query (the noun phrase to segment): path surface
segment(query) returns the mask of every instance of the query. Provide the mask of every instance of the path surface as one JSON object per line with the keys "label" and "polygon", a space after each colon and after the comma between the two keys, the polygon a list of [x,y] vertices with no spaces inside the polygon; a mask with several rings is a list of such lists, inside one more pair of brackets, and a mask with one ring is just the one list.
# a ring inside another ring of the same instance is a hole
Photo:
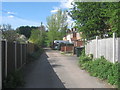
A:
{"label": "path surface", "polygon": [[26,80],[25,88],[111,88],[113,87],[104,82],[96,78],[91,76],[85,71],[80,69],[78,65],[78,58],[75,56],[68,56],[60,54],[60,52],[59,51],[49,50],[51,49],[46,49],[46,53],[45,53],[41,56],[39,60],[37,60],[26,66],[24,72],[25,70],[25,82]]}

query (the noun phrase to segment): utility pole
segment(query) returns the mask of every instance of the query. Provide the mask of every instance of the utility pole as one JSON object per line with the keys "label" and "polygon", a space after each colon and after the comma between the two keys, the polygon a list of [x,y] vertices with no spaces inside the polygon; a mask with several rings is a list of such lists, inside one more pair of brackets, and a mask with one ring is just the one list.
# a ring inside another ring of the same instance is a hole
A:
{"label": "utility pole", "polygon": [[43,23],[41,21],[41,27],[40,25],[41,31],[41,35],[42,37],[43,26],[42,25]]}

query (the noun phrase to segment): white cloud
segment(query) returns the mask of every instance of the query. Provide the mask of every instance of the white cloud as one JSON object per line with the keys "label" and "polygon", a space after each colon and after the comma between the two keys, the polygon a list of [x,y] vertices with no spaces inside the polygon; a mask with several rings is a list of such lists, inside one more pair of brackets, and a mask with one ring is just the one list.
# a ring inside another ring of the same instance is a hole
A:
{"label": "white cloud", "polygon": [[11,18],[15,18],[14,17],[13,15],[11,15],[7,17]]}
{"label": "white cloud", "polygon": [[51,10],[51,13],[54,13],[58,11],[59,10]]}
{"label": "white cloud", "polygon": [[62,4],[60,4],[60,8],[72,8],[74,6],[70,4],[73,3],[74,0],[66,0],[63,2],[64,1],[59,2]]}
{"label": "white cloud", "polygon": [[70,28],[74,26],[75,24],[75,23],[72,18],[68,15],[67,16],[68,20],[67,18],[68,27]]}
{"label": "white cloud", "polygon": [[59,3],[60,1],[60,5],[57,7],[53,7],[53,10],[51,10],[51,13],[55,13],[56,12],[60,9],[65,9],[72,8],[74,6],[70,4],[75,0],[60,0]]}
{"label": "white cloud", "polygon": [[51,10],[51,13],[55,13],[61,8],[57,7],[53,7],[53,10]]}
{"label": "white cloud", "polygon": [[13,12],[7,12],[7,14],[16,14]]}
{"label": "white cloud", "polygon": [[10,17],[4,16],[0,16],[1,19],[2,17],[2,24],[8,24],[12,25],[12,26],[14,29],[20,26],[27,26],[25,25],[34,26],[40,26],[40,24],[41,23],[32,21],[19,18],[11,16]]}
{"label": "white cloud", "polygon": [[[60,9],[68,9],[73,7],[74,6],[70,4],[75,2],[73,1],[75,0],[60,0],[59,3],[60,1],[60,5],[57,7],[53,7],[53,10],[51,10],[51,13],[55,13]],[[68,25],[69,28],[73,26],[74,26],[75,23],[74,22],[70,16],[68,14],[68,21],[67,19]]]}

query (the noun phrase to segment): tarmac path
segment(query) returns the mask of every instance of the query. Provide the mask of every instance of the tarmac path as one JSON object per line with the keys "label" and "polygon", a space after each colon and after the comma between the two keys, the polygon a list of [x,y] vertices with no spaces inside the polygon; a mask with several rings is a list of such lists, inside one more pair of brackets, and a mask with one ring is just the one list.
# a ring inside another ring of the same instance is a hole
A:
{"label": "tarmac path", "polygon": [[105,82],[100,80],[95,77],[90,76],[85,70],[81,70],[79,66],[78,65],[78,57],[74,56],[70,56],[61,54],[59,51],[48,49],[46,48],[44,53],[41,55],[40,59],[36,60],[33,62],[27,65],[24,70],[25,72],[25,80],[26,84],[25,84],[24,88],[113,88],[113,87]]}

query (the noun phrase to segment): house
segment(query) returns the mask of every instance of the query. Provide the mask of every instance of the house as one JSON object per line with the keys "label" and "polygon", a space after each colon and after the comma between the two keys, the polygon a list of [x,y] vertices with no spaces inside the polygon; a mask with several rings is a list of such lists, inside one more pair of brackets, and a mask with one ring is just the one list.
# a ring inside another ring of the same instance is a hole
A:
{"label": "house", "polygon": [[70,30],[71,29],[67,30],[67,35],[63,37],[64,42],[65,41],[69,41],[69,44],[67,45],[68,44],[61,46],[61,51],[66,52],[71,52],[75,54],[76,50],[76,48],[82,47],[83,49],[83,44],[84,46],[83,41],[81,35],[82,33],[77,31],[77,29],[75,28],[73,28]]}
{"label": "house", "polygon": [[70,41],[68,42],[73,43],[75,47],[79,47],[83,46],[83,43],[81,35],[82,33],[77,31],[77,29],[75,28],[73,28],[70,30],[71,29],[67,30],[67,35],[64,37],[63,38],[64,41]]}

